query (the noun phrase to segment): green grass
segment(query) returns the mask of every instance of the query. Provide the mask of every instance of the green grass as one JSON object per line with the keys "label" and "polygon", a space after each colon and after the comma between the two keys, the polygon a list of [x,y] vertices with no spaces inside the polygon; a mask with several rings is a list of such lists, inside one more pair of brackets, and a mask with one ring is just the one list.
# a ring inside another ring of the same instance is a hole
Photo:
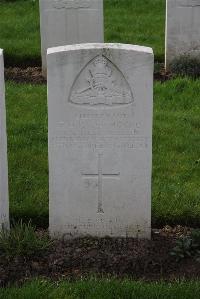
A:
{"label": "green grass", "polygon": [[[165,8],[165,0],[104,0],[105,4],[105,11],[104,15],[105,23],[105,40],[109,42],[118,42],[144,45],[154,47],[156,61],[164,61],[164,30]],[[41,60],[40,55],[40,43],[39,20],[39,15],[38,0],[0,0],[0,48],[4,48],[5,60],[7,66],[24,66],[39,65]]]}
{"label": "green grass", "polygon": [[11,215],[17,219],[22,218],[27,220],[32,217],[36,223],[44,226],[48,225],[48,176],[47,153],[47,116],[46,93],[46,86],[36,86],[25,84],[19,84],[7,83],[7,117],[9,165],[9,177],[10,205]]}
{"label": "green grass", "polygon": [[165,0],[104,0],[105,6],[105,35],[106,41],[113,42],[117,42],[135,44],[149,46],[153,48],[155,55],[155,60],[161,62],[159,61],[164,61],[165,16]]}
{"label": "green grass", "polygon": [[15,287],[0,290],[0,299],[76,299],[195,299],[200,299],[200,282],[190,282],[164,283],[155,283],[135,282],[127,280],[119,281],[113,279],[111,280],[98,280],[92,279],[87,281],[82,281],[71,283],[67,282],[55,283],[54,284],[43,280],[38,280],[30,282],[19,288]]}
{"label": "green grass", "polygon": [[44,255],[47,250],[53,245],[53,241],[51,241],[48,235],[43,233],[44,234],[38,234],[35,225],[34,227],[30,221],[27,225],[21,221],[14,223],[8,231],[4,229],[0,231],[0,250],[1,256],[3,256],[8,262],[20,257],[26,257],[26,259],[30,258],[37,255],[38,256],[42,254]]}
{"label": "green grass", "polygon": [[200,225],[200,186],[199,182],[200,172],[200,123],[199,119],[200,113],[199,97],[200,91],[200,80],[193,81],[189,79],[177,79],[169,81],[164,84],[155,83],[154,108],[154,124],[153,147],[153,223],[169,223],[173,224],[182,223],[188,225]]}
{"label": "green grass", "polygon": [[41,60],[40,55],[40,36],[39,15],[38,0],[19,0],[14,1],[4,0],[0,0],[0,48],[4,49],[5,62],[7,66],[24,66],[39,65]]}
{"label": "green grass", "polygon": [[[176,224],[200,225],[200,187],[199,183],[200,169],[200,124],[199,120],[200,110],[199,102],[200,86],[200,80],[182,79],[175,79],[162,84],[158,82],[155,83],[153,148],[152,217],[153,225]],[[48,225],[48,176],[47,153],[47,118],[46,95],[46,86],[7,83],[7,108],[9,167],[10,201],[11,215],[18,219],[20,218],[27,219],[32,218],[34,223],[44,226]]]}

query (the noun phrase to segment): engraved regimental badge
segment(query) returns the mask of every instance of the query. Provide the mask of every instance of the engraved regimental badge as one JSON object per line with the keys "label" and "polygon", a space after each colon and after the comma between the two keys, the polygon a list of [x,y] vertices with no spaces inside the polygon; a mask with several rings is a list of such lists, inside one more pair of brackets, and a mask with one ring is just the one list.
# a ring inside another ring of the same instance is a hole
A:
{"label": "engraved regimental badge", "polygon": [[121,71],[109,60],[103,55],[99,55],[90,61],[83,69],[76,78],[71,90],[69,101],[74,104],[95,106],[96,105],[108,105],[106,106],[129,104],[133,102],[133,97],[131,89],[127,81]]}

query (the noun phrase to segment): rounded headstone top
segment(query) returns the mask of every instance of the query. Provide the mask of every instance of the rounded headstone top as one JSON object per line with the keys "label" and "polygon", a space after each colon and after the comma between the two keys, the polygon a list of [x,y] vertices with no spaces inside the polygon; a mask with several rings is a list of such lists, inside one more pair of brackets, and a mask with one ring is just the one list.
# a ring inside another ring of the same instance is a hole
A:
{"label": "rounded headstone top", "polygon": [[142,52],[148,54],[153,54],[153,49],[149,47],[147,47],[136,45],[129,44],[113,43],[85,43],[83,44],[75,44],[71,45],[61,46],[56,47],[48,48],[47,53],[49,55],[54,53],[70,51],[82,50],[99,49],[115,49],[139,52]]}

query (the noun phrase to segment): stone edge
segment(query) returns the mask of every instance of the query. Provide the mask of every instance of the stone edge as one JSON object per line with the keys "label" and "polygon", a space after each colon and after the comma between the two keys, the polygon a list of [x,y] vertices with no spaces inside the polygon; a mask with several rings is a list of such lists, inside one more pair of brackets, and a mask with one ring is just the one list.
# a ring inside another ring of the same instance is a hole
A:
{"label": "stone edge", "polygon": [[115,43],[86,43],[82,44],[78,44],[62,46],[49,48],[47,50],[47,55],[51,55],[51,54],[64,52],[71,51],[85,50],[96,49],[105,49],[110,48],[108,49],[125,50],[129,51],[142,52],[148,54],[152,54],[153,56],[153,49],[149,47],[142,46],[129,44]]}

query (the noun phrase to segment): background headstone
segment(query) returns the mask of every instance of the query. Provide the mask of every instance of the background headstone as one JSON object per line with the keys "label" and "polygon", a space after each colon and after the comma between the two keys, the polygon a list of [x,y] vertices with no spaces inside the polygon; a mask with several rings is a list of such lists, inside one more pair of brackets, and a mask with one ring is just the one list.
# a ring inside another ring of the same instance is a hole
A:
{"label": "background headstone", "polygon": [[173,59],[178,57],[181,55],[200,55],[200,0],[166,0],[166,59],[165,57],[166,68],[168,68]]}
{"label": "background headstone", "polygon": [[48,65],[48,97],[49,139],[50,211],[50,232],[52,236],[78,237],[83,235],[123,237],[142,237],[149,238],[151,230],[151,176],[152,154],[152,130],[153,66],[154,62],[152,49],[144,47],[118,44],[82,44],[48,49],[47,61]]}
{"label": "background headstone", "polygon": [[3,49],[0,49],[0,229],[3,227],[8,229],[9,227],[9,213],[8,192],[8,179],[7,158],[7,146],[6,125],[6,120],[5,99],[4,77]]}
{"label": "background headstone", "polygon": [[74,44],[94,42],[104,42],[104,33],[103,10],[103,0],[40,0],[40,20],[41,42],[42,61],[43,73],[45,76],[46,72],[46,52],[49,47],[53,47]]}

